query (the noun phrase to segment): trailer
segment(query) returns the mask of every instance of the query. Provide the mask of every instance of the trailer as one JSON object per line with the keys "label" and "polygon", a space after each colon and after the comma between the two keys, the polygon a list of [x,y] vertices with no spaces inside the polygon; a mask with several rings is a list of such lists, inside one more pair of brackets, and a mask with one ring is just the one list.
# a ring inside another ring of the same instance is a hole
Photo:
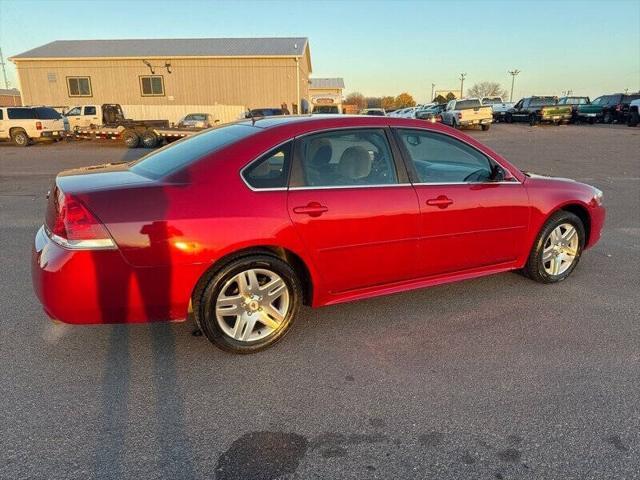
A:
{"label": "trailer", "polygon": [[69,136],[74,138],[93,139],[122,140],[128,148],[144,147],[142,148],[154,148],[192,135],[202,130],[195,128],[142,128],[132,127],[114,128],[77,128],[69,133]]}

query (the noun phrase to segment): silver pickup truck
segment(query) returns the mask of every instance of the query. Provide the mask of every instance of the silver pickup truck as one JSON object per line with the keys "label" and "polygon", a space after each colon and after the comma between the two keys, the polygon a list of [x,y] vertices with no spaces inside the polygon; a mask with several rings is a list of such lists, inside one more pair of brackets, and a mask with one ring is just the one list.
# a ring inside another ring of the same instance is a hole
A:
{"label": "silver pickup truck", "polygon": [[491,106],[493,113],[493,118],[494,122],[504,121],[507,112],[514,106],[515,102],[504,102],[502,98],[498,96],[492,97],[483,97],[482,100],[483,105]]}
{"label": "silver pickup truck", "polygon": [[489,130],[493,119],[493,112],[491,106],[483,106],[479,98],[467,98],[469,99],[451,100],[442,114],[442,122],[454,128],[459,128],[465,126],[481,126],[483,131]]}

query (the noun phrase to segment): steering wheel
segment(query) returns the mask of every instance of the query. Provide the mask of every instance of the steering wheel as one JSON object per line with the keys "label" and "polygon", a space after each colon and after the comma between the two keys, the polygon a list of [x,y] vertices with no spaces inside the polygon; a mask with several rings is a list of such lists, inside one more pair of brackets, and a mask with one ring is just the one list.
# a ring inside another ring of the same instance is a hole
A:
{"label": "steering wheel", "polygon": [[476,180],[483,180],[487,176],[483,175],[487,172],[483,169],[479,169],[475,171],[474,171],[468,175],[463,179],[464,182]]}

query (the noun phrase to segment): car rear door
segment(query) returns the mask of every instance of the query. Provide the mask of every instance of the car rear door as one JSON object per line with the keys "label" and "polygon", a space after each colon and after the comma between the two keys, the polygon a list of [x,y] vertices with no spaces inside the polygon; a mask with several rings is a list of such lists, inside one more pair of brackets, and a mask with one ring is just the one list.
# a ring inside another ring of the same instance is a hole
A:
{"label": "car rear door", "polygon": [[529,215],[528,197],[524,186],[515,179],[498,181],[491,181],[492,172],[499,164],[465,142],[444,133],[415,129],[397,129],[398,145],[405,156],[419,201],[421,213],[421,230],[419,262],[421,276],[428,277],[508,264],[519,257],[524,247]]}
{"label": "car rear door", "polygon": [[404,165],[396,163],[397,157],[390,141],[388,128],[360,128],[329,131],[296,138],[295,152],[288,198],[288,210],[292,221],[322,278],[326,291],[336,293],[415,278],[420,216],[416,195],[409,182]]}

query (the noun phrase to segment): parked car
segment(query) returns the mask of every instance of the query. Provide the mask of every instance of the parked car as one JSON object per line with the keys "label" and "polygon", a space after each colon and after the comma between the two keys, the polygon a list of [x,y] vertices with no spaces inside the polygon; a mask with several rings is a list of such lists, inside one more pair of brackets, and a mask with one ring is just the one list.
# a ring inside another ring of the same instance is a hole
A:
{"label": "parked car", "polygon": [[0,140],[11,140],[15,145],[24,147],[36,141],[51,141],[57,139],[63,138],[68,129],[68,125],[60,114],[53,108],[42,106],[36,107],[4,107],[0,108]]}
{"label": "parked car", "polygon": [[124,323],[184,319],[190,312],[208,339],[226,351],[252,353],[276,343],[290,328],[302,303],[317,307],[519,269],[538,282],[555,283],[566,279],[576,267],[584,250],[598,242],[605,215],[601,191],[583,183],[525,173],[473,138],[444,126],[415,120],[365,116],[309,116],[245,121],[209,129],[131,162],[75,169],[59,173],[50,192],[44,226],[36,234],[32,258],[32,274],[35,292],[49,316],[70,323]]}
{"label": "parked car", "polygon": [[492,97],[482,97],[482,104],[485,105],[491,106],[493,114],[493,118],[494,122],[504,121],[505,116],[508,111],[514,106],[514,102],[504,102],[502,98],[498,96]]}
{"label": "parked car", "polygon": [[517,102],[514,106],[505,116],[505,121],[509,123],[514,122],[527,121],[532,126],[541,123],[550,123],[557,125],[563,123],[567,123],[571,120],[572,110],[570,106],[556,104],[558,101],[557,97],[549,96],[534,96],[524,98]]}
{"label": "parked car", "polygon": [[571,107],[572,111],[572,121],[578,121],[578,108],[582,105],[589,105],[590,101],[589,97],[583,96],[566,96],[558,99],[558,105],[567,105]]}
{"label": "parked car", "polygon": [[260,117],[277,116],[284,115],[287,113],[281,108],[258,108],[254,109],[250,109],[245,115],[245,118],[256,118]]}
{"label": "parked car", "polygon": [[640,99],[636,99],[631,101],[630,105],[629,110],[627,125],[632,127],[640,124]]}
{"label": "parked car", "polygon": [[490,106],[483,106],[479,98],[469,98],[467,99],[456,99],[449,101],[442,115],[442,122],[455,128],[459,128],[465,126],[480,126],[485,131],[489,129],[493,120],[493,112]]}
{"label": "parked car", "polygon": [[435,105],[419,110],[417,110],[415,115],[417,119],[430,121],[431,122],[442,122],[442,114],[446,108],[446,104],[438,104],[440,105]]}
{"label": "parked car", "polygon": [[361,115],[376,116],[386,116],[386,113],[384,109],[380,108],[369,108],[361,111]]}
{"label": "parked car", "polygon": [[340,114],[342,113],[337,105],[317,105],[313,107],[312,113],[315,114]]}
{"label": "parked car", "polygon": [[214,119],[212,115],[207,113],[191,113],[179,120],[176,126],[179,128],[203,129],[212,127],[219,121]]}
{"label": "parked car", "polygon": [[627,120],[630,104],[633,100],[640,99],[640,94],[633,94],[629,95],[618,93],[617,94],[605,95],[597,98],[589,105],[579,106],[577,114],[578,118],[582,120],[584,119],[588,120],[599,121],[603,123],[610,123],[617,122],[621,123]]}

